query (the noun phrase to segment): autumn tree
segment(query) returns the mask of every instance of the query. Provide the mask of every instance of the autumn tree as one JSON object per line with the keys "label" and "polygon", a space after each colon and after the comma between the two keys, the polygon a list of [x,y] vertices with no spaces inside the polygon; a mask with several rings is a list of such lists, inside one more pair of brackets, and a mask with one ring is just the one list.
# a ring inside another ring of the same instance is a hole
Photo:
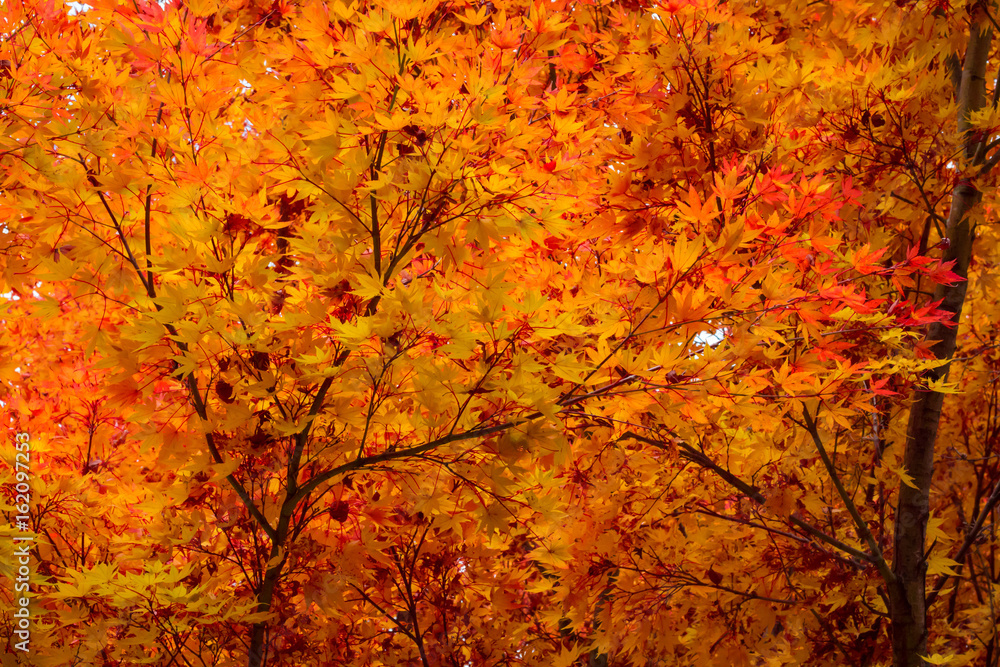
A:
{"label": "autumn tree", "polygon": [[[697,407],[703,414],[672,423],[657,411],[677,402],[661,400],[643,428],[609,436],[675,451],[722,485],[718,495],[671,480],[669,491],[631,490],[651,509],[670,496],[674,515],[708,514],[722,521],[698,520],[695,543],[709,553],[696,560],[673,531],[690,540],[690,518],[656,524],[645,514],[642,527],[656,536],[657,552],[641,544],[626,561],[606,557],[620,545],[596,552],[607,573],[592,595],[598,608],[613,609],[602,586],[623,589],[623,570],[633,579],[626,600],[645,590],[641,605],[676,605],[678,626],[659,631],[683,637],[685,624],[698,617],[709,642],[690,642],[713,654],[726,648],[735,664],[754,655],[789,660],[790,636],[813,636],[809,658],[862,663],[888,660],[889,636],[894,664],[997,659],[989,583],[996,569],[986,560],[969,565],[971,584],[951,581],[960,560],[968,563],[996,502],[996,478],[986,470],[992,421],[963,424],[965,446],[951,447],[949,460],[973,461],[976,470],[949,471],[952,487],[943,494],[932,484],[935,443],[948,377],[967,285],[990,284],[992,230],[983,224],[991,180],[995,95],[984,94],[993,14],[985,2],[953,7],[938,4],[758,3],[752,8],[699,8],[674,3],[652,17],[644,71],[669,84],[677,111],[659,124],[628,128],[630,164],[643,169],[631,178],[645,193],[619,186],[621,212],[644,211],[639,228],[649,230],[652,210],[703,211],[683,202],[683,190],[702,179],[697,202],[716,202],[697,228],[734,219],[725,203],[756,205],[782,245],[758,279],[760,305],[720,309],[716,342],[698,361],[725,360],[738,381],[712,387],[699,367]],[[779,172],[791,183],[807,178],[775,212],[774,199],[733,196],[718,180],[733,156],[753,157],[750,180],[764,184]],[[949,586],[952,600],[936,644],[928,645],[927,607]],[[843,179],[843,195],[829,212],[810,204],[808,196]],[[703,612],[693,597],[676,595],[687,586],[719,590]],[[931,261],[929,255],[943,260],[928,276],[911,281],[900,276]],[[990,389],[988,378],[967,382],[960,403]],[[816,563],[817,542],[850,559]],[[663,194],[656,189],[687,167],[690,180]],[[635,652],[638,640],[618,629],[607,637],[627,637],[616,651]],[[974,333],[964,360],[973,360],[985,348]],[[737,564],[750,553],[767,555],[758,569]],[[961,611],[962,586],[974,592],[976,601]],[[983,258],[971,262],[974,224]],[[641,638],[658,631],[652,621],[639,624]],[[789,547],[809,536],[808,555]],[[794,232],[805,232],[809,243],[796,247]],[[924,338],[914,346],[900,344],[915,333]],[[675,381],[660,392],[684,393]],[[975,501],[967,505],[963,489],[974,490]],[[927,570],[939,576],[929,591]],[[783,279],[780,259],[792,263]],[[634,545],[635,526],[623,532]],[[606,477],[621,486],[621,474]]]}
{"label": "autumn tree", "polygon": [[995,515],[998,492],[993,199],[997,86],[989,65],[996,8],[987,3],[742,0],[731,2],[183,2],[5,3],[0,12],[3,340],[3,400],[12,431],[31,431],[36,447],[34,664],[293,665],[997,664]]}

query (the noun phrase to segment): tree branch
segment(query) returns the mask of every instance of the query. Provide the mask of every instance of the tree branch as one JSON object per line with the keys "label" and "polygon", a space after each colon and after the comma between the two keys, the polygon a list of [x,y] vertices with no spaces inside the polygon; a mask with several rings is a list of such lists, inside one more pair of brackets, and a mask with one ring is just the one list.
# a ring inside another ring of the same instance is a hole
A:
{"label": "tree branch", "polygon": [[812,417],[804,407],[803,412],[806,429],[810,434],[830,477],[833,484],[849,512],[861,537],[868,545],[871,552],[870,560],[875,564],[886,583],[891,585],[895,580],[895,576],[892,572],[867,525],[843,484],[828,453],[825,448],[819,435],[817,425]]}
{"label": "tree branch", "polygon": [[[676,444],[683,450],[681,455],[702,467],[710,470],[751,500],[762,506],[766,504],[766,499],[759,489],[742,481],[729,471],[716,464],[701,452],[686,442],[680,441]],[[811,536],[843,552],[848,554],[862,563],[874,563],[871,556],[829,535],[794,515],[789,515],[788,521]],[[638,440],[662,449],[667,449],[666,444],[630,431],[622,435],[620,439],[627,438]],[[853,565],[859,566],[858,562]]]}
{"label": "tree branch", "polygon": [[[953,559],[960,564],[956,567],[961,568],[965,558],[969,550],[979,536],[986,521],[993,509],[1000,501],[1000,482],[998,482],[990,496],[976,518],[974,523],[967,532],[966,537]],[[949,574],[942,574],[936,582],[933,591],[928,595],[926,603],[928,607],[934,603],[945,585],[953,575]]]}

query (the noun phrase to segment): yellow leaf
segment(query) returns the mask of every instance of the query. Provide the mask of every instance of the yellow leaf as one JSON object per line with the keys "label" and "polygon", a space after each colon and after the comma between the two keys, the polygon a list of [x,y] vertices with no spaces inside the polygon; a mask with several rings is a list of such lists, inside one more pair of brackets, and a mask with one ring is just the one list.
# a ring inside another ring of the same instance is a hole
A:
{"label": "yellow leaf", "polygon": [[549,591],[554,588],[554,582],[547,577],[543,577],[530,585],[526,586],[526,590],[530,593],[540,593]]}
{"label": "yellow leaf", "polygon": [[477,11],[473,12],[472,8],[466,8],[464,15],[456,16],[463,22],[475,26],[481,25],[483,23],[489,18],[489,10],[485,5]]}
{"label": "yellow leaf", "polygon": [[916,489],[918,488],[914,482],[912,477],[905,472],[903,468],[896,468],[891,470],[900,478],[902,483],[911,488]]}
{"label": "yellow leaf", "polygon": [[584,648],[581,646],[575,646],[572,648],[563,648],[558,656],[555,657],[551,664],[555,667],[571,667],[583,652]]}
{"label": "yellow leaf", "polygon": [[354,275],[354,281],[358,283],[358,287],[353,290],[355,294],[362,298],[367,300],[382,295],[384,288],[380,280],[366,274],[361,273]]}
{"label": "yellow leaf", "polygon": [[278,552],[273,558],[269,559],[266,565],[266,569],[268,570],[275,566],[283,560],[285,556],[285,551],[283,547],[278,547]]}
{"label": "yellow leaf", "polygon": [[954,382],[946,382],[944,378],[937,380],[928,382],[927,385],[928,389],[935,392],[945,394],[958,394],[959,392],[958,383]]}
{"label": "yellow leaf", "polygon": [[557,568],[561,568],[568,562],[570,555],[568,545],[562,544],[552,544],[548,546],[542,546],[535,549],[529,554],[530,558],[540,563]]}
{"label": "yellow leaf", "polygon": [[932,556],[928,561],[928,565],[927,574],[945,574],[951,576],[960,576],[959,572],[952,568],[961,567],[961,564],[949,558],[942,556]]}
{"label": "yellow leaf", "polygon": [[682,233],[676,240],[670,254],[671,264],[672,268],[678,273],[682,273],[688,270],[697,260],[700,256],[704,247],[704,239],[700,236],[689,242]]}

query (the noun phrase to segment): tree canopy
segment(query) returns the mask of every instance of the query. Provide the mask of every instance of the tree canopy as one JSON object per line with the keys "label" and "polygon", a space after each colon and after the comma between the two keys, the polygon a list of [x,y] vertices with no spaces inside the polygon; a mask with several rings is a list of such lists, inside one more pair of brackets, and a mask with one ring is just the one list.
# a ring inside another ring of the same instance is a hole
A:
{"label": "tree canopy", "polygon": [[[72,3],[13,0],[0,5],[0,401],[6,416],[1,573],[16,578],[16,536],[31,535],[30,648],[18,647],[18,591],[4,587],[0,622],[10,639],[2,665],[428,666],[821,665],[999,665],[1000,556],[995,528],[1000,489],[996,164],[1000,159],[995,3],[978,0],[403,0],[397,2],[194,0]],[[29,525],[17,523],[18,485],[30,477]],[[19,468],[14,442],[30,435],[30,455]]]}

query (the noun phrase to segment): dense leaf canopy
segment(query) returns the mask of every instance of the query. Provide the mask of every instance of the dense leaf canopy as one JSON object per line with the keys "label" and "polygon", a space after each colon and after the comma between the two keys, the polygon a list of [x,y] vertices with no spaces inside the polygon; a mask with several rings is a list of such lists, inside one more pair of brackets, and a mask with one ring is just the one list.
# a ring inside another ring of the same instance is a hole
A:
{"label": "dense leaf canopy", "polygon": [[[15,578],[14,536],[32,534],[30,651],[17,650],[14,585],[0,590],[7,665],[454,665],[997,665],[1000,564],[994,520],[1000,485],[996,158],[998,129],[994,3],[939,0],[446,0],[384,2],[213,0],[60,3],[11,0],[0,5],[0,399],[6,416],[1,573]],[[15,433],[30,434],[30,526],[17,525]]]}

